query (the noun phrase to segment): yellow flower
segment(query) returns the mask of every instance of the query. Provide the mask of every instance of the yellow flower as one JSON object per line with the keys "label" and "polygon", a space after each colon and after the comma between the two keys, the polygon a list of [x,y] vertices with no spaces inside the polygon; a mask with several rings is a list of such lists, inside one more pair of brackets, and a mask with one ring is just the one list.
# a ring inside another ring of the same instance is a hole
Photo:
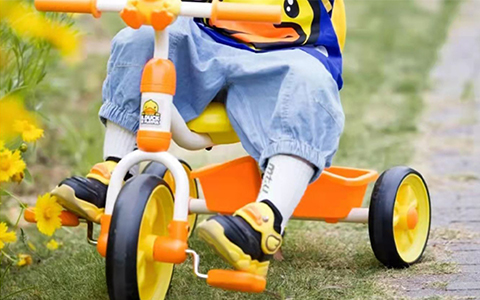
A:
{"label": "yellow flower", "polygon": [[15,232],[7,232],[8,228],[7,229],[7,224],[4,222],[0,222],[0,250],[4,248],[6,242],[7,243],[11,243],[16,242],[17,238]]}
{"label": "yellow flower", "polygon": [[37,226],[40,232],[48,236],[52,236],[55,231],[61,227],[61,222],[60,215],[62,211],[62,206],[57,203],[57,199],[48,193],[38,197],[35,209],[35,219],[37,222]]}
{"label": "yellow flower", "polygon": [[2,140],[0,140],[0,151],[4,149],[5,147],[5,142]]}
{"label": "yellow flower", "polygon": [[4,150],[0,150],[0,182],[6,182],[10,180],[10,178],[16,174],[24,171],[26,167],[25,163],[22,159],[19,151],[17,150],[13,152],[7,149],[2,149]]}
{"label": "yellow flower", "polygon": [[52,239],[46,244],[48,245],[46,245],[48,249],[53,251],[58,249],[61,244],[59,244],[56,240]]}
{"label": "yellow flower", "polygon": [[31,265],[32,263],[32,257],[30,255],[26,254],[19,254],[18,257],[19,259],[17,263],[17,266],[22,267],[22,266]]}
{"label": "yellow flower", "polygon": [[65,56],[77,55],[78,42],[76,32],[68,26],[60,22],[49,19],[35,11],[32,6],[27,6],[22,4],[17,1],[0,1],[0,20],[4,20],[13,31],[19,36],[26,38],[33,38],[45,40],[49,42]]}
{"label": "yellow flower", "polygon": [[21,98],[14,96],[10,95],[0,99],[0,139],[6,142],[8,142],[19,135],[13,128],[13,124],[15,123],[15,120],[26,120],[34,124],[35,119],[31,113],[26,109],[23,102]]}
{"label": "yellow flower", "polygon": [[43,129],[38,128],[27,120],[15,120],[14,124],[13,125],[13,129],[17,132],[22,134],[22,139],[26,142],[34,142],[40,138],[43,137]]}
{"label": "yellow flower", "polygon": [[32,242],[28,242],[27,244],[29,248],[33,251],[36,251],[37,248],[36,247]]}

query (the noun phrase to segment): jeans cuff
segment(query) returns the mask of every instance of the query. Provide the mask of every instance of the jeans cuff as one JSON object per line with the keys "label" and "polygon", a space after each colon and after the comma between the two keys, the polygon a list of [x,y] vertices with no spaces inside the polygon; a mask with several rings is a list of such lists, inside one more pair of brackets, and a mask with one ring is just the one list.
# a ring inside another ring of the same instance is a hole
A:
{"label": "jeans cuff", "polygon": [[314,182],[318,178],[325,167],[326,161],[323,153],[320,151],[305,143],[301,142],[297,140],[281,140],[272,143],[265,148],[262,153],[259,160],[259,165],[263,172],[268,164],[268,159],[273,156],[281,154],[297,156],[313,164],[315,168],[313,177],[310,181],[310,183]]}
{"label": "jeans cuff", "polygon": [[103,124],[106,124],[106,120],[108,120],[119,125],[120,126],[134,133],[138,132],[138,126],[139,118],[138,114],[127,111],[123,107],[118,106],[111,102],[104,102],[100,109],[99,114],[101,120]]}

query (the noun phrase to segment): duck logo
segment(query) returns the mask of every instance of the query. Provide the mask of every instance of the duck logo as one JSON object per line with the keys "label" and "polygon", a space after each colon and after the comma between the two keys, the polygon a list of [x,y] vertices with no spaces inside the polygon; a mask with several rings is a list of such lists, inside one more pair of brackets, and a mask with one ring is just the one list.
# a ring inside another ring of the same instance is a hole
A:
{"label": "duck logo", "polygon": [[[266,23],[235,22],[229,21],[218,21],[213,22],[210,18],[208,25],[215,28],[224,34],[229,35],[237,40],[248,44],[255,49],[271,49],[288,46],[298,46],[315,43],[319,37],[321,10],[320,4],[323,2],[326,7],[327,11],[332,8],[330,0],[261,0],[260,3],[274,5],[282,5],[282,23],[277,25]],[[252,0],[240,0],[241,3],[252,3]],[[239,0],[223,0],[223,2],[238,2]]]}
{"label": "duck logo", "polygon": [[154,101],[150,99],[145,102],[143,106],[143,110],[142,110],[140,123],[143,125],[160,125],[161,117],[160,113],[158,111],[158,104]]}

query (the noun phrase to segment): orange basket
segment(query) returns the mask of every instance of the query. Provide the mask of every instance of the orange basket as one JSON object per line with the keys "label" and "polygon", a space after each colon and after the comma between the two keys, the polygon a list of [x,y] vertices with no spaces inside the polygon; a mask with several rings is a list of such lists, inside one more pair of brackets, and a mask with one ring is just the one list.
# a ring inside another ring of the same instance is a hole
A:
{"label": "orange basket", "polygon": [[[322,219],[328,222],[336,222],[340,219],[347,217],[352,208],[361,207],[368,184],[376,179],[378,175],[377,171],[342,167],[331,167],[324,170],[319,179],[309,186],[299,205],[294,213],[294,217],[305,219]],[[190,176],[199,180],[205,197],[207,208],[211,211],[227,214],[231,214],[248,203],[255,201],[261,184],[261,175],[255,160],[250,157],[244,157],[224,163],[212,165],[193,171]]]}
{"label": "orange basket", "polygon": [[309,186],[299,205],[294,212],[294,217],[308,219],[323,219],[328,222],[334,223],[343,218],[347,217],[352,208],[361,207],[366,190],[369,183],[375,181],[378,177],[378,172],[373,170],[358,169],[345,167],[331,167],[324,170],[318,180]]}

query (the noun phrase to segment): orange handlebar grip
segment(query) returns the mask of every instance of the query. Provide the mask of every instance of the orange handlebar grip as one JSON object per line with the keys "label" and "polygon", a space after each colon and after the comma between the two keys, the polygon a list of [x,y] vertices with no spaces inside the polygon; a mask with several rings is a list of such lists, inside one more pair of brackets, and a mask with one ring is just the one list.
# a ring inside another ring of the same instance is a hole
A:
{"label": "orange handlebar grip", "polygon": [[266,287],[266,279],[262,276],[249,273],[245,272],[229,270],[210,270],[208,273],[207,284],[211,286],[228,290],[255,293],[260,293],[264,291]]}
{"label": "orange handlebar grip", "polygon": [[221,2],[218,0],[214,0],[212,9],[211,20],[214,22],[218,20],[229,21],[239,21],[262,22],[280,24],[282,15],[282,7],[275,5],[269,5],[251,4],[251,5],[240,3],[231,3]]}
{"label": "orange handlebar grip", "polygon": [[91,14],[96,18],[100,17],[101,13],[97,9],[96,4],[96,0],[35,0],[35,6],[37,10],[47,12],[53,12],[76,13],[86,13]]}

